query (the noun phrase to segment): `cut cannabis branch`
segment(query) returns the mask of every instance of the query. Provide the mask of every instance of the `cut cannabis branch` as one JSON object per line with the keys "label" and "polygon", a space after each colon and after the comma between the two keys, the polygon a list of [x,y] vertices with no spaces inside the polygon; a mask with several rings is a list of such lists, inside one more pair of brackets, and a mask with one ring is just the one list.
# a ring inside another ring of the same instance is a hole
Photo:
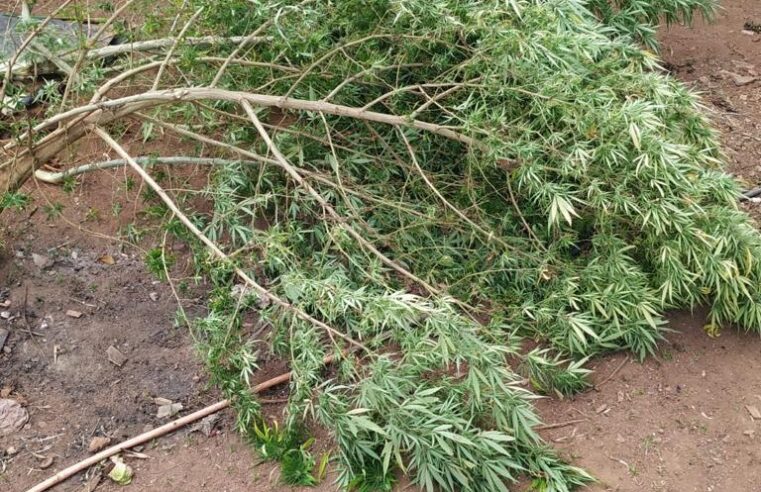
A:
{"label": "cut cannabis branch", "polygon": [[[423,489],[494,491],[525,473],[539,490],[565,491],[591,480],[586,473],[562,462],[539,438],[527,381],[538,392],[569,394],[588,388],[586,358],[605,351],[625,349],[646,358],[662,337],[666,309],[709,304],[712,330],[723,324],[761,331],[761,237],[737,205],[737,184],[723,172],[719,142],[692,93],[659,69],[657,59],[633,40],[652,45],[655,25],[661,15],[669,22],[689,20],[694,11],[713,12],[711,0],[557,2],[429,0],[317,2],[190,1],[174,13],[180,33],[160,40],[140,39],[130,45],[150,48],[155,58],[136,52],[129,68],[106,82],[83,73],[96,52],[54,54],[70,66],[80,107],[59,100],[66,108],[18,129],[0,166],[0,189],[11,194],[36,170],[45,180],[70,179],[78,173],[126,165],[153,189],[166,211],[164,227],[193,246],[196,268],[212,282],[208,316],[191,324],[211,377],[238,410],[238,427],[254,439],[276,439],[285,468],[294,483],[313,483],[308,456],[296,437],[306,420],[323,424],[334,438],[340,483],[349,488],[390,490],[397,468]],[[264,332],[269,350],[287,360],[293,372],[282,440],[262,429],[260,408],[247,383],[257,367]],[[202,155],[131,157],[109,126],[137,120],[146,140],[160,130],[197,144]],[[92,132],[119,158],[46,175],[38,167]],[[151,175],[157,167],[182,162],[209,165],[209,184],[199,193],[163,189]],[[346,356],[327,374],[320,361],[349,347],[361,347],[363,359]],[[241,318],[251,311],[262,321],[256,337],[242,327]],[[527,337],[540,344],[534,351],[520,349]]]}

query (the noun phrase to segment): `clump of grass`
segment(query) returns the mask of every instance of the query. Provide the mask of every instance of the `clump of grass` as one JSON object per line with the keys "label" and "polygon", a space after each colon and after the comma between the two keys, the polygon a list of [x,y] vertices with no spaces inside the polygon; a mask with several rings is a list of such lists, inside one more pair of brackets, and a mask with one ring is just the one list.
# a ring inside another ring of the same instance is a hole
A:
{"label": "clump of grass", "polygon": [[26,208],[29,204],[31,202],[31,198],[27,195],[23,193],[17,192],[12,192],[8,193],[4,193],[0,198],[0,210],[5,209],[11,209],[22,210]]}
{"label": "clump of grass", "polygon": [[43,206],[43,212],[45,213],[48,220],[54,219],[61,216],[65,207],[59,202],[53,202],[55,203],[50,203]]}
{"label": "clump of grass", "polygon": [[313,443],[314,439],[303,440],[302,433],[292,427],[284,429],[275,421],[270,426],[265,422],[258,422],[253,425],[253,431],[248,434],[259,454],[263,459],[278,461],[281,465],[281,480],[285,483],[291,485],[310,486],[318,483],[318,477],[314,475],[316,463],[314,458],[308,450]]}
{"label": "clump of grass", "polygon": [[155,275],[159,280],[166,280],[166,271],[174,265],[175,261],[175,257],[167,252],[164,248],[157,247],[149,250],[145,256],[145,263],[148,271]]}

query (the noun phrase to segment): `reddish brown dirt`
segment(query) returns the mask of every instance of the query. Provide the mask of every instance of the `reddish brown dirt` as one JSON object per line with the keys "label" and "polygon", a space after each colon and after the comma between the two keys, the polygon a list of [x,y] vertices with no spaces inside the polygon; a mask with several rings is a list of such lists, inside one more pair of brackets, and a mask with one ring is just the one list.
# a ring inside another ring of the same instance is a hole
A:
{"label": "reddish brown dirt", "polygon": [[[661,491],[665,492],[712,491],[716,492],[761,491],[761,424],[750,417],[745,405],[761,406],[761,341],[758,336],[726,330],[718,340],[709,339],[702,329],[706,315],[700,310],[692,315],[685,313],[673,315],[670,327],[677,330],[662,347],[660,355],[641,364],[630,362],[598,391],[590,391],[570,401],[545,400],[537,405],[546,423],[584,419],[588,421],[545,432],[545,436],[573,462],[583,467],[601,481],[589,490],[602,491]],[[761,21],[761,4],[756,0],[725,0],[715,23],[697,22],[693,28],[673,27],[661,33],[662,55],[675,76],[688,83],[703,94],[704,101],[725,145],[729,169],[751,188],[761,185],[761,79],[742,85],[736,84],[735,78],[761,76],[761,35],[742,33],[745,21]],[[594,364],[595,380],[600,381],[617,368],[626,355],[604,357]],[[743,206],[755,217],[760,217],[759,203],[748,203]]]}
{"label": "reddish brown dirt", "polygon": [[714,23],[697,22],[693,28],[676,27],[663,31],[661,38],[662,44],[662,55],[675,75],[703,95],[704,103],[711,113],[715,124],[722,134],[730,170],[751,187],[761,184],[761,79],[740,86],[754,77],[761,77],[761,34],[747,34],[742,31],[746,20],[761,24],[761,3],[754,0],[724,0],[722,9]]}
{"label": "reddish brown dirt", "polygon": [[[217,392],[209,388],[186,330],[174,326],[175,303],[168,285],[158,282],[147,272],[141,255],[161,239],[134,205],[140,189],[126,190],[124,170],[85,176],[71,194],[47,185],[28,185],[36,205],[21,213],[2,214],[0,237],[7,244],[0,256],[0,301],[10,298],[13,321],[0,320],[0,328],[9,328],[8,353],[0,352],[0,388],[24,403],[31,416],[29,425],[16,435],[0,438],[0,491],[18,492],[88,455],[86,448],[91,436],[106,435],[117,441],[166,422],[156,417],[155,396],[183,403],[183,415],[220,399]],[[657,355],[641,364],[630,360],[597,391],[590,391],[571,400],[545,399],[537,407],[548,424],[584,419],[568,426],[542,432],[570,461],[587,469],[600,480],[592,491],[761,492],[761,424],[751,419],[745,405],[761,406],[761,339],[727,330],[715,341],[702,332],[704,313],[673,315],[671,327],[677,330]],[[761,35],[748,36],[740,31],[745,20],[761,21],[761,4],[756,0],[727,0],[715,24],[671,29],[662,34],[663,56],[676,76],[700,89],[726,145],[731,170],[753,187],[761,182],[761,80],[738,87],[732,77],[761,74]],[[171,490],[250,491],[291,490],[278,485],[278,469],[262,463],[233,430],[231,413],[226,412],[211,437],[184,429],[140,449],[149,459],[126,458],[135,471],[134,483],[124,489],[104,480],[97,491],[158,491]],[[86,141],[59,160],[63,167],[102,158],[104,148]],[[627,356],[619,353],[593,361],[594,381],[604,381]],[[138,249],[120,242],[130,222],[146,233]],[[129,358],[121,368],[109,363],[105,351],[112,344]],[[185,294],[187,304],[201,312],[203,285]],[[86,478],[79,474],[55,490],[83,491]],[[182,144],[161,139],[158,143],[138,144],[142,153]],[[31,253],[43,254],[55,262],[44,270],[33,264]],[[61,218],[47,218],[47,213],[56,202],[64,205]],[[55,458],[45,471],[36,455]],[[175,269],[192,285],[186,264]],[[97,261],[106,253],[116,260],[113,266]],[[128,128],[133,141],[139,142],[140,128]],[[64,315],[69,308],[84,313],[79,319]],[[11,445],[19,451],[13,457],[2,454]],[[745,204],[756,217],[761,204]],[[111,205],[116,202],[124,207],[116,217]],[[25,310],[30,329],[42,336],[29,335],[23,314]],[[328,479],[318,490],[334,490]],[[171,245],[182,258],[182,244]]]}
{"label": "reddish brown dirt", "polygon": [[[597,391],[590,391],[569,401],[544,401],[537,405],[546,422],[585,421],[565,427],[544,432],[544,436],[576,464],[583,467],[601,481],[593,491],[665,491],[674,492],[701,491],[761,491],[761,426],[750,417],[745,405],[761,406],[761,340],[755,335],[726,331],[717,339],[709,339],[700,328],[705,313],[677,314],[672,317],[670,327],[677,330],[662,347],[658,357],[649,358],[642,364],[630,361]],[[628,357],[620,354],[604,358],[593,365],[597,381],[602,381]]]}
{"label": "reddish brown dirt", "polygon": [[[6,247],[0,252],[0,302],[9,301],[10,320],[0,319],[0,327],[11,331],[0,358],[0,394],[21,401],[29,411],[31,422],[20,432],[0,439],[0,490],[23,491],[55,472],[88,456],[87,447],[93,436],[108,436],[116,443],[169,421],[157,418],[156,396],[184,404],[180,416],[221,400],[219,393],[209,387],[186,327],[175,326],[176,302],[169,286],[148,273],[143,258],[144,250],[160,243],[161,235],[149,225],[153,222],[131,207],[140,194],[137,184],[130,192],[125,189],[125,171],[90,175],[71,193],[40,183],[29,183],[25,190],[35,197],[34,204],[22,212],[4,213],[0,233]],[[141,448],[148,460],[127,458],[136,475],[129,490],[190,490],[262,491],[278,489],[278,470],[269,464],[257,464],[257,457],[233,429],[233,415],[226,410],[211,437],[184,429]],[[176,282],[187,281],[191,287],[182,299],[193,315],[201,312],[203,284],[195,286],[190,266],[180,261],[172,272]],[[103,149],[87,139],[68,154],[77,164],[102,157]],[[128,223],[145,233],[139,249],[124,243]],[[78,475],[57,488],[63,491],[82,491],[87,477]],[[128,358],[120,368],[109,361],[106,351],[112,345]],[[46,256],[53,264],[42,269],[34,263],[33,254]],[[286,368],[270,368],[277,373],[256,374],[255,383],[281,373]],[[51,204],[63,204],[60,217],[48,217]],[[104,481],[98,491],[116,490],[120,487]],[[125,205],[116,217],[110,207],[114,201]],[[183,258],[183,244],[171,244],[178,258]],[[66,315],[67,310],[77,310],[83,315],[77,319]],[[48,456],[55,460],[49,468],[39,469]],[[280,408],[267,406],[267,411],[277,417]],[[143,152],[157,150],[155,144],[147,144]],[[6,452],[11,446],[19,452],[11,457]],[[106,256],[114,260],[114,264],[103,263]]]}

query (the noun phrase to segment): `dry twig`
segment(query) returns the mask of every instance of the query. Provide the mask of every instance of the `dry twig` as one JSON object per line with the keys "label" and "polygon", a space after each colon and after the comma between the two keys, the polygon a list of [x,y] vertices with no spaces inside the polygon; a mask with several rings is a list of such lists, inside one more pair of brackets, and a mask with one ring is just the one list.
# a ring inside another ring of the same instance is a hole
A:
{"label": "dry twig", "polygon": [[623,367],[629,360],[629,356],[626,356],[622,362],[602,381],[599,383],[595,384],[594,389],[599,392],[599,388],[611,380]]}
{"label": "dry twig", "polygon": [[540,425],[533,428],[533,429],[538,431],[545,430],[555,429],[565,427],[580,423],[585,422],[589,419],[577,419],[551,424]]}
{"label": "dry twig", "polygon": [[[126,159],[112,159],[83,165],[58,172],[53,172],[37,169],[34,174],[35,178],[43,182],[53,184],[61,183],[65,179],[90,172],[126,166],[129,165]],[[142,166],[153,165],[209,165],[213,166],[240,163],[254,165],[262,164],[260,161],[247,161],[230,159],[206,158],[183,156],[153,157],[144,157],[135,157],[134,160]]]}
{"label": "dry twig", "polygon": [[[167,206],[186,227],[196,237],[216,256],[223,261],[229,262],[229,258],[216,244],[203,234],[177,206],[174,202],[155,180],[127,153],[125,149],[100,127],[95,127],[94,132],[131,166],[138,174],[157,194]],[[268,297],[272,302],[282,308],[291,312],[297,317],[318,327],[325,331],[332,338],[337,337],[356,347],[360,348],[369,353],[370,349],[340,331],[311,316],[297,307],[282,299],[260,285],[238,266],[232,268],[238,276],[259,295]]]}
{"label": "dry twig", "polygon": [[[165,435],[222,410],[230,406],[230,400],[223,400],[212,405],[164,425],[106,449],[88,458],[68,467],[49,478],[27,490],[27,492],[41,492],[47,490],[77,473],[90,467],[118,453]],[[266,381],[253,388],[253,393],[260,393],[268,389],[286,382],[291,378],[293,372],[288,372]],[[323,363],[328,364],[335,360],[335,355],[324,357]]]}

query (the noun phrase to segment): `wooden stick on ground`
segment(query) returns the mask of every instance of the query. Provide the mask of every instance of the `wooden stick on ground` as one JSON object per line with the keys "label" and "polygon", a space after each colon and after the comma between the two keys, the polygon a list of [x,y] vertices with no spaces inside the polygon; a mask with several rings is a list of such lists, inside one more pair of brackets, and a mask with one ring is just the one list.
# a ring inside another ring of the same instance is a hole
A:
{"label": "wooden stick on ground", "polygon": [[[102,451],[59,472],[29,489],[25,492],[41,492],[47,490],[77,473],[90,467],[118,453],[175,431],[207,416],[218,412],[230,406],[230,400],[223,400],[210,406],[178,419],[145,433],[139,435]],[[270,388],[286,382],[291,378],[293,372],[288,372],[266,381],[253,388],[253,393],[260,393]],[[324,358],[322,363],[327,364],[334,360],[336,356],[332,355]]]}
{"label": "wooden stick on ground", "polygon": [[551,424],[540,425],[533,428],[535,430],[541,431],[542,430],[547,430],[560,428],[588,421],[588,419],[577,419]]}
{"label": "wooden stick on ground", "polygon": [[47,490],[77,473],[90,467],[122,451],[144,443],[161,436],[165,435],[214,413],[218,412],[230,405],[230,400],[223,400],[210,406],[164,425],[111,447],[73,465],[59,472],[42,482],[27,490],[27,492],[41,492]]}
{"label": "wooden stick on ground", "polygon": [[604,380],[594,386],[594,390],[599,391],[599,388],[611,380],[623,367],[629,360],[629,358],[627,355],[622,362],[615,368],[611,374],[607,376]]}

